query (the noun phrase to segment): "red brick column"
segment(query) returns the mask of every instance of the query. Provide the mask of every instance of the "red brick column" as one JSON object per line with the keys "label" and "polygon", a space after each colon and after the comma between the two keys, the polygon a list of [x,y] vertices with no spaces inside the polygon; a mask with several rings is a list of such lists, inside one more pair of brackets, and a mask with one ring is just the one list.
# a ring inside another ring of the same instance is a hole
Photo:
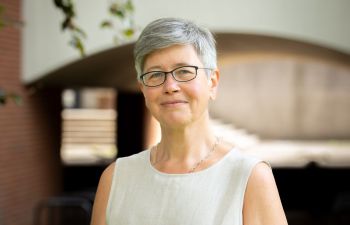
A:
{"label": "red brick column", "polygon": [[[0,107],[0,224],[11,225],[31,225],[34,207],[40,200],[46,197],[57,193],[61,191],[61,169],[59,156],[60,110],[60,90],[50,90],[38,92],[33,92],[23,85],[21,78],[21,27],[9,26],[0,29],[0,89],[10,92],[14,92],[21,96],[23,103],[19,106],[11,101]],[[19,21],[22,20],[21,11],[21,0],[0,0],[0,5],[4,6],[5,10],[5,17],[10,19]]]}

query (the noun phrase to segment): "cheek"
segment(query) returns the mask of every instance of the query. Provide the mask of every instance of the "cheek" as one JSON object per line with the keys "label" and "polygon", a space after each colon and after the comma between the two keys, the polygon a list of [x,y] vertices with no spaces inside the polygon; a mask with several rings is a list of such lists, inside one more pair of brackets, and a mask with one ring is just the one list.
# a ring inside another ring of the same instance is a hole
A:
{"label": "cheek", "polygon": [[148,109],[151,109],[152,108],[152,104],[155,100],[155,94],[150,90],[146,90],[148,91],[143,91],[143,95],[145,100],[145,103]]}
{"label": "cheek", "polygon": [[202,101],[204,101],[208,100],[210,92],[209,94],[209,91],[208,84],[204,82],[203,82],[195,84],[193,87],[192,87],[190,92],[192,96],[190,96],[198,99]]}

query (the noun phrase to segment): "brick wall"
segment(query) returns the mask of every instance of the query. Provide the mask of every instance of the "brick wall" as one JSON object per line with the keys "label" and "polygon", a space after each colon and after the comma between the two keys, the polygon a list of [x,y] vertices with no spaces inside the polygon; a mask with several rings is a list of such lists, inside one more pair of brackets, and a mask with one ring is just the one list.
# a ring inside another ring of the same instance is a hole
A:
{"label": "brick wall", "polygon": [[[20,78],[21,74],[21,27],[7,26],[0,30],[0,89],[10,92],[15,92],[21,96],[23,102],[19,106],[12,102],[0,107],[0,225],[27,225],[32,224],[34,207],[39,201],[47,196],[61,192],[61,169],[59,156],[60,110],[60,90],[34,91],[23,85]],[[0,0],[0,5],[4,6],[5,10],[4,17],[21,21],[21,0]]]}

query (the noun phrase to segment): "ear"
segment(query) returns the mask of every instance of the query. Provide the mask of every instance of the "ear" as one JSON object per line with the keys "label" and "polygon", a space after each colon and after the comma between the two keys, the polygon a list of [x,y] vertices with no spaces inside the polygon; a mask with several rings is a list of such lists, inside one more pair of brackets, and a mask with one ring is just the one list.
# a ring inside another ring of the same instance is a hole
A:
{"label": "ear", "polygon": [[220,73],[219,69],[215,69],[211,74],[209,78],[210,97],[211,100],[215,100],[217,92],[218,84],[219,86]]}

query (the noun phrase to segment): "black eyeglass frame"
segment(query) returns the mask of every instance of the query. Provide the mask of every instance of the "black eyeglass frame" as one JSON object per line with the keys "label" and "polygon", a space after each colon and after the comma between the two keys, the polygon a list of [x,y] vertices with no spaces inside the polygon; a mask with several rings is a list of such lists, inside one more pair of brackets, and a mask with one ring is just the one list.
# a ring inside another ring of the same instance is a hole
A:
{"label": "black eyeglass frame", "polygon": [[[170,71],[150,71],[143,74],[138,78],[142,81],[142,82],[144,86],[151,87],[157,87],[163,85],[165,82],[167,77],[168,76],[166,75],[170,73],[172,75],[173,79],[177,81],[178,82],[188,82],[196,78],[198,74],[198,70],[200,69],[213,70],[212,68],[208,68],[195,66],[191,65],[187,65],[185,66],[181,66],[174,69]],[[191,79],[185,81],[177,80],[173,72],[181,68],[185,68],[183,67],[188,67],[195,68],[195,76]],[[148,74],[152,73],[156,73],[154,72],[159,72],[164,74],[164,77],[163,82],[157,85],[149,85],[145,84],[145,82],[143,78],[145,76]]]}

